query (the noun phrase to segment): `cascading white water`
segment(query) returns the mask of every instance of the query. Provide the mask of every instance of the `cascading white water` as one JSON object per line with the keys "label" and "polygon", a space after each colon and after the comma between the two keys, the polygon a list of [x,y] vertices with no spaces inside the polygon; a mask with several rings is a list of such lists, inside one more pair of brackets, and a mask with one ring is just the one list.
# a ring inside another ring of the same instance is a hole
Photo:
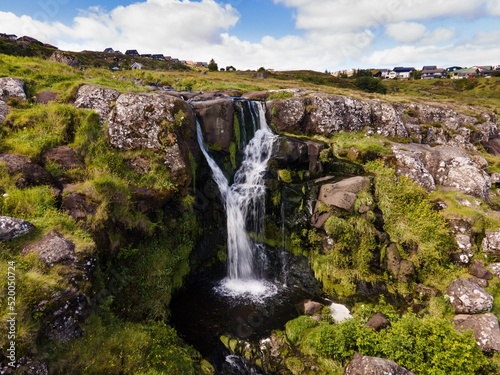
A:
{"label": "cascading white water", "polygon": [[224,288],[237,294],[249,293],[256,295],[264,295],[269,293],[269,284],[260,279],[259,265],[256,261],[256,252],[260,246],[248,236],[248,231],[258,234],[263,230],[265,207],[265,195],[264,176],[272,151],[273,142],[276,137],[271,131],[266,121],[263,104],[252,102],[257,108],[258,127],[253,138],[249,141],[244,150],[244,158],[240,167],[235,174],[233,183],[230,187],[222,171],[215,161],[211,158],[205,145],[201,129],[198,123],[197,131],[198,143],[213,173],[213,177],[219,188],[225,207],[227,215],[228,275],[223,284]]}

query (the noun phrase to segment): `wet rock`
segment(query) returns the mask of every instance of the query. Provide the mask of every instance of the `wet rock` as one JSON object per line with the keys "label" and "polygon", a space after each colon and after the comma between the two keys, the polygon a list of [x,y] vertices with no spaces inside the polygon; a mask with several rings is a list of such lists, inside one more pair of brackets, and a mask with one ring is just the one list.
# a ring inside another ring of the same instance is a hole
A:
{"label": "wet rock", "polygon": [[491,310],[493,305],[493,297],[482,288],[476,284],[462,278],[460,278],[451,283],[446,290],[446,294],[448,295],[451,305],[457,314],[477,314]]}
{"label": "wet rock", "polygon": [[74,264],[77,260],[75,252],[75,244],[69,241],[56,231],[51,231],[40,240],[25,247],[22,251],[22,255],[26,255],[35,252],[38,256],[46,265],[51,266],[55,264]]}
{"label": "wet rock", "polygon": [[7,169],[10,174],[21,174],[16,182],[16,186],[20,188],[36,185],[52,184],[53,180],[51,175],[43,168],[39,165],[33,162],[27,157],[21,155],[9,154],[0,154],[0,162],[6,163]]}
{"label": "wet rock", "polygon": [[56,49],[50,57],[49,60],[50,61],[56,62],[67,65],[74,68],[79,68],[81,67],[81,63],[79,59],[78,58],[67,53]]}
{"label": "wet rock", "polygon": [[205,142],[211,147],[215,146],[220,149],[229,152],[230,143],[234,141],[234,108],[232,100],[224,99],[217,99],[206,101],[193,103],[193,107],[197,114],[204,133]]}
{"label": "wet rock", "polygon": [[383,314],[379,312],[376,312],[365,324],[365,326],[372,329],[376,331],[378,331],[387,327],[391,324],[387,317]]}
{"label": "wet rock", "polygon": [[491,313],[475,315],[465,315],[461,314],[454,317],[453,321],[457,330],[464,332],[468,330],[472,330],[477,343],[483,352],[490,354],[496,352],[500,352],[500,329],[498,321],[495,315]]}
{"label": "wet rock", "polygon": [[4,121],[9,112],[10,112],[7,104],[2,100],[0,100],[0,123],[1,125]]}
{"label": "wet rock", "polygon": [[414,277],[415,273],[415,269],[414,265],[411,261],[402,259],[399,252],[398,248],[396,244],[392,243],[387,247],[386,254],[386,267],[389,272],[398,280],[402,282],[408,282]]}
{"label": "wet rock", "polygon": [[0,216],[0,241],[9,241],[26,234],[30,232],[36,228],[30,223],[26,221],[20,219],[4,216]]}
{"label": "wet rock", "polygon": [[267,100],[270,95],[271,92],[269,91],[259,91],[257,92],[250,92],[242,94],[241,97],[248,100]]}
{"label": "wet rock", "polygon": [[472,264],[469,268],[469,274],[470,274],[478,278],[486,280],[490,280],[492,279],[492,275],[490,271],[485,268],[481,261],[476,261],[472,263]]}
{"label": "wet rock", "polygon": [[35,308],[35,312],[43,315],[42,320],[44,324],[43,331],[44,336],[54,341],[64,343],[72,339],[85,335],[79,324],[90,314],[90,310],[88,302],[85,296],[80,292],[74,289],[54,293],[49,300],[41,301]]}
{"label": "wet rock", "polygon": [[222,98],[229,98],[240,97],[242,93],[241,91],[235,90],[216,90],[212,91],[208,91],[201,93],[198,94],[192,97],[191,100],[196,101],[210,101]]}
{"label": "wet rock", "polygon": [[114,104],[120,94],[118,91],[111,89],[105,88],[95,85],[84,85],[79,88],[74,105],[78,108],[82,108],[93,109],[99,116],[102,125],[108,118]]}
{"label": "wet rock", "polygon": [[496,231],[494,231],[486,232],[484,238],[482,242],[482,251],[488,256],[496,257],[496,256],[500,255],[500,230]]}
{"label": "wet rock", "polygon": [[27,98],[24,89],[24,84],[21,80],[9,77],[0,78],[0,99],[5,100],[12,97],[24,100]]}
{"label": "wet rock", "polygon": [[349,375],[413,375],[413,373],[402,367],[392,361],[375,357],[364,356],[358,353],[353,358],[346,367],[344,374]]}

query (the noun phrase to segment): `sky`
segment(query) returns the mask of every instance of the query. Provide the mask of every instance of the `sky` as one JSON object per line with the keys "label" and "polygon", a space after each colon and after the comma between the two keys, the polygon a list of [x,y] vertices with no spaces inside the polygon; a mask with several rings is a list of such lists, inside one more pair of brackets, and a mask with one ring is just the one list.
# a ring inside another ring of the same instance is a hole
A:
{"label": "sky", "polygon": [[500,65],[500,0],[220,0],[0,0],[0,33],[27,35],[69,51],[95,50],[101,51],[108,47],[118,50],[136,49],[141,53],[159,53],[184,60],[207,61],[213,58],[220,67],[231,65],[241,70],[261,68],[280,70],[309,69],[319,71],[336,71],[349,69],[390,68],[397,66],[409,66],[421,69],[423,65],[451,66]]}

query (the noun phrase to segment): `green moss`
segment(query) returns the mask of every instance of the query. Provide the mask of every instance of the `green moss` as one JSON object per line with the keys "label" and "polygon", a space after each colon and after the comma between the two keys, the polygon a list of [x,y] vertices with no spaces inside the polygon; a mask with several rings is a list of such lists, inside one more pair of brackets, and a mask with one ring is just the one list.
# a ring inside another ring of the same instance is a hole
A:
{"label": "green moss", "polygon": [[297,344],[308,330],[318,325],[318,322],[308,316],[303,315],[297,318],[286,323],[285,328],[286,336],[290,343]]}
{"label": "green moss", "polygon": [[237,166],[236,154],[237,150],[237,146],[235,142],[231,142],[229,146],[230,158],[231,165],[233,170],[236,170]]}
{"label": "green moss", "polygon": [[278,179],[283,182],[286,183],[291,183],[293,179],[292,176],[292,172],[288,169],[282,169],[278,170]]}

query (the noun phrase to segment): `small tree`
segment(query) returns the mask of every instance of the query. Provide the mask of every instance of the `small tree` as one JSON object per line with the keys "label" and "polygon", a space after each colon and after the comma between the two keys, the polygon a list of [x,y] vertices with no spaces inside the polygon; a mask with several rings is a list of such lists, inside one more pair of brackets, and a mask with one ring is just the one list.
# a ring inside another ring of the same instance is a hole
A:
{"label": "small tree", "polygon": [[208,66],[209,71],[218,71],[218,66],[214,59],[212,58],[209,63]]}

